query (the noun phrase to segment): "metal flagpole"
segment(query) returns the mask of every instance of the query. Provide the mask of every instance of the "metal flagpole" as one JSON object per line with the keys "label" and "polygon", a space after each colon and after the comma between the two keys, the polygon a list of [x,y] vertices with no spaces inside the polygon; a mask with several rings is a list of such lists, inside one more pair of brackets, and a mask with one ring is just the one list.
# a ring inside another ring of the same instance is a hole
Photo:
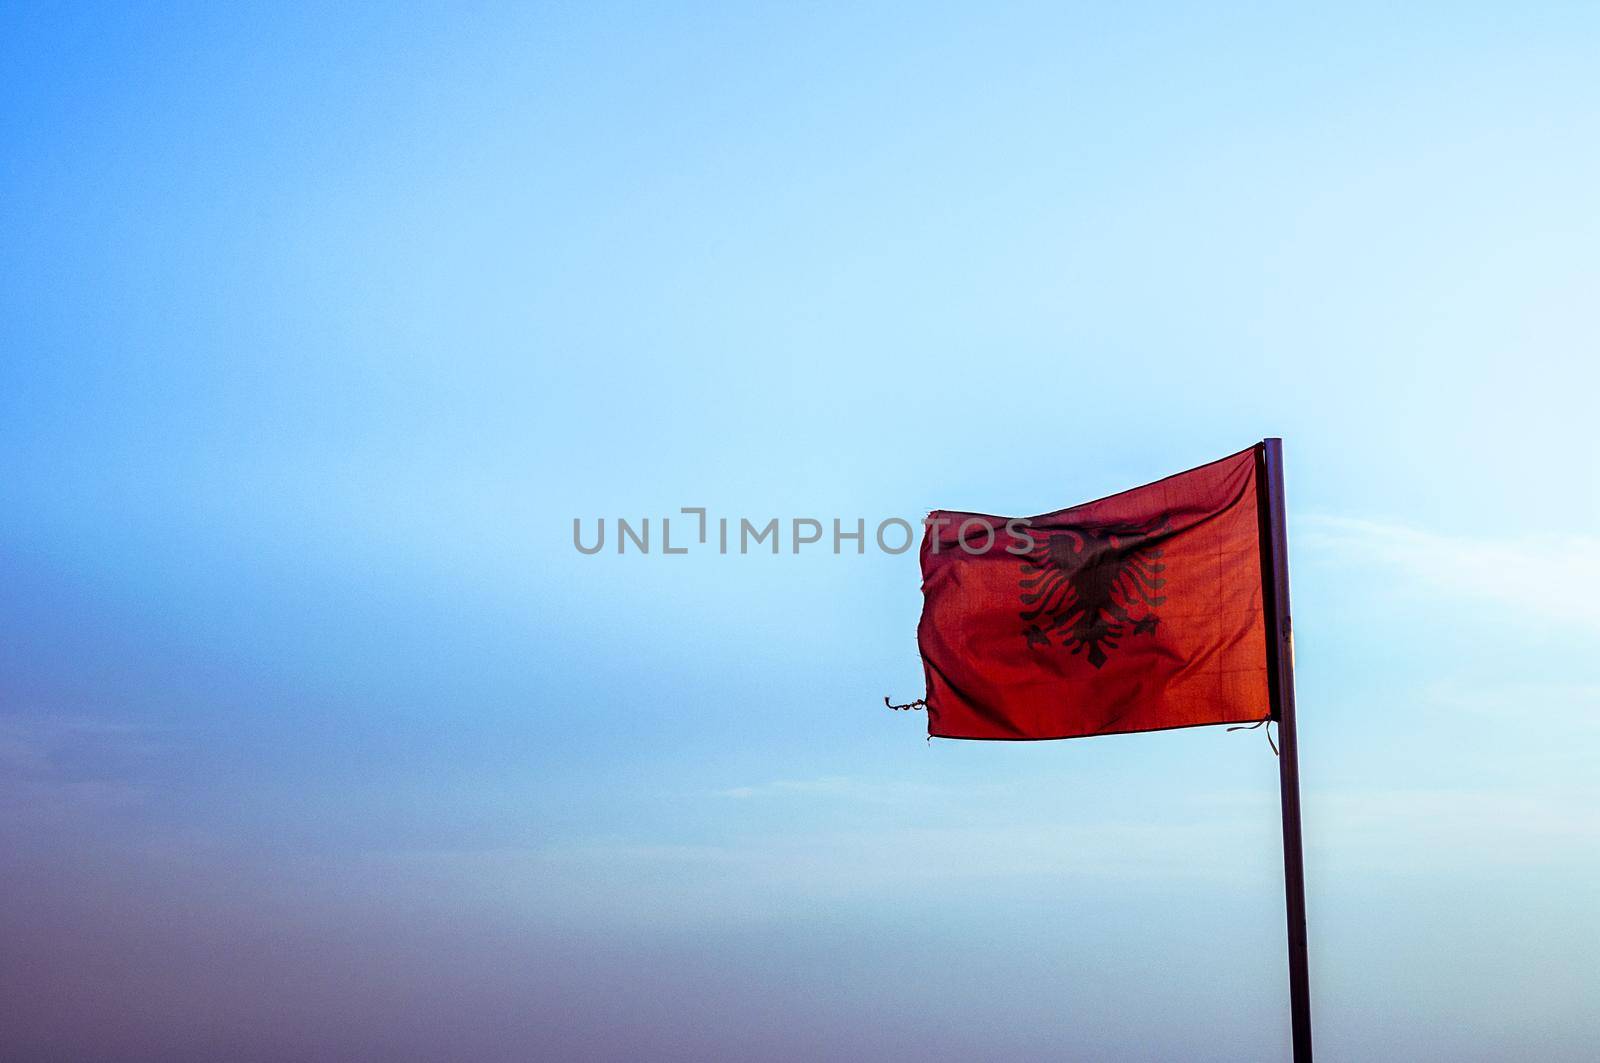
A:
{"label": "metal flagpole", "polygon": [[1293,672],[1294,658],[1288,575],[1281,438],[1263,440],[1261,473],[1264,523],[1263,536],[1266,601],[1272,716],[1279,728],[1279,754],[1293,1059],[1294,1063],[1311,1063],[1312,1057],[1304,877]]}

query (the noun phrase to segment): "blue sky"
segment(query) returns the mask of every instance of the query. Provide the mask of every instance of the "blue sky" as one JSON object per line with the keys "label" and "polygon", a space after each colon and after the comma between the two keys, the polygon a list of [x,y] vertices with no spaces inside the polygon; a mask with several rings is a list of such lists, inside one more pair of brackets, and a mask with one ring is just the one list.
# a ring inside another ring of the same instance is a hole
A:
{"label": "blue sky", "polygon": [[880,706],[920,695],[915,556],[584,557],[571,548],[571,519],[659,517],[696,504],[728,516],[910,517],[934,508],[1033,514],[1101,495],[1282,435],[1287,442],[1316,1036],[1329,1059],[1585,1059],[1597,1039],[1595,755],[1600,737],[1600,496],[1593,426],[1600,145],[1595,12],[1580,5],[1183,9],[1167,6],[504,7],[6,7],[0,42],[0,558],[0,836],[10,1059],[1277,1059],[1287,1045],[1275,764],[1259,735],[1206,730],[1045,744],[923,742],[921,720]]}

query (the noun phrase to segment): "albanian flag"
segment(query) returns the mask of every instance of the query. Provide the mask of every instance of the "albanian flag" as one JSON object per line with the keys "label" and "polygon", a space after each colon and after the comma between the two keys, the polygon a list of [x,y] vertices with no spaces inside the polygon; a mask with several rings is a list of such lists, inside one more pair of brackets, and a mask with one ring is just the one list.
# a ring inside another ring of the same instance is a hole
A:
{"label": "albanian flag", "polygon": [[1263,720],[1269,716],[1268,639],[1264,614],[1263,515],[1261,446],[1115,495],[1029,519],[943,511],[930,514],[921,550],[924,605],[917,636],[925,670],[929,734],[949,738],[1014,740],[1053,739]]}

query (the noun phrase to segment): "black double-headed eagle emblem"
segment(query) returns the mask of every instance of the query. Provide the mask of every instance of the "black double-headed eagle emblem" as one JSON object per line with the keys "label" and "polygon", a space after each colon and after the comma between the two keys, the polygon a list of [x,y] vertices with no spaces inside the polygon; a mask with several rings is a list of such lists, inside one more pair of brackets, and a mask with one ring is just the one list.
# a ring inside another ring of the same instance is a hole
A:
{"label": "black double-headed eagle emblem", "polygon": [[1024,635],[1030,648],[1068,647],[1073,655],[1084,653],[1091,666],[1100,668],[1125,637],[1155,633],[1159,620],[1157,610],[1165,603],[1161,537],[1171,529],[1166,519],[1153,526],[1072,527],[1035,531],[1035,548],[1022,558],[1020,586]]}

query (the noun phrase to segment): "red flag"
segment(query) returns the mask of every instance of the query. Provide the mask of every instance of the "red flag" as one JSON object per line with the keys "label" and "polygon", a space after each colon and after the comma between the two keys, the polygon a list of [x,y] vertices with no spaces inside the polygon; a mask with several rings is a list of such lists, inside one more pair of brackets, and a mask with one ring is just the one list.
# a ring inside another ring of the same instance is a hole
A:
{"label": "red flag", "polygon": [[925,667],[929,734],[949,738],[1019,740],[1064,738],[1260,720],[1269,716],[1268,641],[1263,619],[1262,506],[1258,496],[1262,447],[1257,447],[1132,490],[1042,516],[1018,519],[945,511],[932,512],[921,549],[924,605],[917,638]]}

